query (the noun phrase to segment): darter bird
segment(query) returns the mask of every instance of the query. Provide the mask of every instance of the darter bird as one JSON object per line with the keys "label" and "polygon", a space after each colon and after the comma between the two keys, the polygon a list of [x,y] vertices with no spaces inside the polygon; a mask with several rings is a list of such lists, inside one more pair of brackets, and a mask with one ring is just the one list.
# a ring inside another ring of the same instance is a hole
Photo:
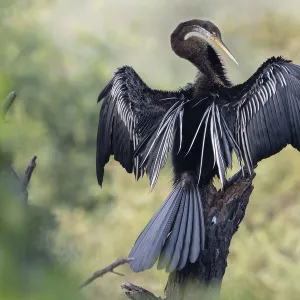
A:
{"label": "darter bird", "polygon": [[236,155],[241,166],[251,173],[259,161],[277,153],[289,143],[300,151],[300,67],[281,57],[273,57],[264,62],[246,82],[234,86],[228,78],[222,61],[214,47],[222,49],[232,60],[236,60],[223,42],[220,31],[212,22],[195,19],[181,23],[171,35],[171,47],[178,56],[189,61],[199,70],[194,82],[173,92],[150,89],[130,66],[124,66],[118,69],[111,80],[99,95],[98,102],[104,99],[101,107],[97,137],[96,164],[98,184],[102,186],[105,166],[111,154],[130,173],[134,173],[137,180],[142,177],[145,172],[149,178],[151,190],[155,185],[160,171],[164,166],[171,151],[174,177],[172,191],[137,239],[129,255],[133,259],[130,264],[133,271],[138,272],[151,268],[158,259],[158,269],[166,268],[167,272],[182,269],[188,261],[194,263],[205,246],[205,233],[203,211],[203,188],[211,182],[215,176],[219,177],[222,187],[226,184],[226,170],[232,166],[232,155]]}

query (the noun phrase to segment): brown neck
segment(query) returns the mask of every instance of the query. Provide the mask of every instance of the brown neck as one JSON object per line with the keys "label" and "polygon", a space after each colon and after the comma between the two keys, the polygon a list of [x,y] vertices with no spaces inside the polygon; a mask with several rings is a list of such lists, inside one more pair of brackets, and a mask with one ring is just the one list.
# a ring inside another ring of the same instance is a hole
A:
{"label": "brown neck", "polygon": [[226,75],[225,70],[218,56],[213,47],[208,44],[205,40],[200,38],[196,36],[192,36],[186,39],[185,40],[185,36],[190,32],[190,27],[186,27],[177,32],[176,33],[176,29],[171,36],[171,45],[174,52],[179,56],[190,61],[199,70],[199,74],[197,79],[201,81],[201,86],[205,89],[211,88],[212,86],[219,85],[232,86]]}

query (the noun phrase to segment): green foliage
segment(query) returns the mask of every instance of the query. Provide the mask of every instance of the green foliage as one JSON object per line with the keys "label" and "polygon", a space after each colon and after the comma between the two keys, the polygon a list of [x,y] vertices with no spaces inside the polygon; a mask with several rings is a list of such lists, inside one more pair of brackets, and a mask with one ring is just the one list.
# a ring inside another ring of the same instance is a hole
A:
{"label": "green foliage", "polygon": [[67,270],[57,263],[49,252],[51,242],[47,237],[47,231],[49,228],[49,221],[53,222],[52,217],[49,212],[33,207],[25,208],[23,204],[7,193],[2,189],[0,194],[1,198],[0,208],[2,213],[0,219],[1,230],[0,237],[0,298],[3,299],[82,299],[77,291],[76,281],[68,274]]}
{"label": "green foliage", "polygon": [[[14,194],[7,190],[7,182],[1,179],[0,202],[0,299],[78,299],[83,296],[87,299],[119,299],[122,292],[119,286],[122,281],[131,281],[161,295],[167,278],[164,272],[153,269],[137,275],[132,273],[127,265],[117,270],[127,275],[124,279],[110,273],[79,292],[77,288],[91,273],[128,253],[136,237],[171,190],[171,168],[164,169],[154,192],[149,193],[147,178],[138,183],[115,162],[108,164],[102,191],[97,185],[95,174],[95,144],[99,107],[96,103],[97,94],[110,78],[116,67],[125,64],[132,65],[147,83],[154,87],[174,89],[193,79],[195,70],[171,52],[168,34],[181,20],[193,17],[211,19],[220,26],[224,39],[242,66],[237,70],[228,62],[229,74],[237,81],[242,82],[269,56],[281,54],[300,63],[298,38],[300,21],[289,12],[274,11],[253,17],[235,7],[225,7],[220,0],[217,6],[197,1],[186,2],[178,1],[163,5],[158,1],[130,1],[131,5],[119,3],[117,12],[114,2],[101,5],[96,1],[77,1],[75,6],[72,1],[20,1],[2,0],[0,4],[1,35],[0,52],[0,99],[4,99],[11,90],[15,90],[19,96],[5,120],[1,119],[0,151],[22,175],[32,155],[38,155],[38,164],[30,184],[30,207],[25,209],[18,199],[16,187]],[[299,285],[300,241],[298,233],[300,209],[299,153],[289,147],[280,154],[261,163],[258,168],[254,191],[243,224],[233,240],[222,292],[222,299],[299,299],[300,292]],[[256,6],[262,11],[259,0],[250,5],[254,11]],[[236,11],[236,20],[228,18]],[[6,167],[2,160],[0,168]]]}

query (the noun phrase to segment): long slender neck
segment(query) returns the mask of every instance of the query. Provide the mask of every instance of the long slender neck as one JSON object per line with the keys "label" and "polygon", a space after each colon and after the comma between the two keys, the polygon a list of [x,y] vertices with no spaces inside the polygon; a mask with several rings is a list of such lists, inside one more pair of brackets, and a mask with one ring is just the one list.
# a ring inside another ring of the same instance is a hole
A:
{"label": "long slender neck", "polygon": [[171,43],[173,51],[179,56],[190,61],[194,65],[195,65],[199,72],[196,82],[199,87],[204,90],[207,90],[219,85],[232,86],[226,75],[225,70],[221,61],[214,49],[204,40],[198,37],[194,36],[184,39],[187,33],[183,29],[180,33],[176,33],[176,30],[171,36]]}
{"label": "long slender neck", "polygon": [[228,87],[232,86],[232,84],[226,75],[226,71],[218,55],[214,49],[207,43],[203,43],[202,52],[191,60],[190,61],[198,68],[199,72],[198,77],[199,85],[204,88],[211,88],[215,86],[224,86]]}

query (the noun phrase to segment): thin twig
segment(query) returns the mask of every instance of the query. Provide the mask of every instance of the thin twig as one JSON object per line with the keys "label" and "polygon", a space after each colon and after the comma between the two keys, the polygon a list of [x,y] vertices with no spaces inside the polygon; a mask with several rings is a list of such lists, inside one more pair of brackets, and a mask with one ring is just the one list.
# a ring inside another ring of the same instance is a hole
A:
{"label": "thin twig", "polygon": [[114,271],[115,268],[121,265],[128,263],[133,259],[131,258],[120,258],[118,259],[106,267],[93,273],[93,275],[80,285],[80,288],[82,288],[89,284],[96,279],[110,272],[120,276],[125,276],[122,274]]}
{"label": "thin twig", "polygon": [[34,156],[31,160],[25,171],[24,177],[23,177],[22,181],[23,199],[24,204],[27,205],[28,203],[28,193],[27,188],[29,184],[32,174],[36,166],[36,162],[37,156]]}
{"label": "thin twig", "polygon": [[5,101],[4,102],[3,108],[2,111],[3,109],[3,114],[6,115],[9,110],[14,102],[15,100],[17,95],[16,94],[13,90],[7,97]]}
{"label": "thin twig", "polygon": [[23,180],[23,186],[24,190],[27,188],[33,172],[36,166],[36,162],[37,156],[34,156],[31,160],[25,172],[25,174]]}

